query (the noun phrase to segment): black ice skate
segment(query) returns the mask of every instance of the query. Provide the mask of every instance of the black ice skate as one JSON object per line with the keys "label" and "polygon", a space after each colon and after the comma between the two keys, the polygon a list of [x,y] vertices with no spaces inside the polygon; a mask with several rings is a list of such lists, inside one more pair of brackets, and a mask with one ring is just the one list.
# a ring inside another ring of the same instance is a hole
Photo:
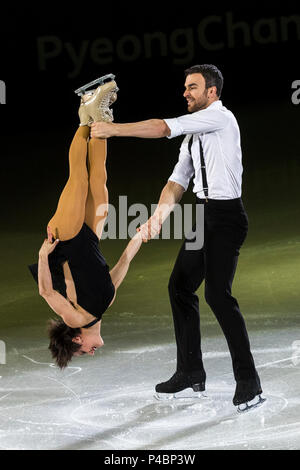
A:
{"label": "black ice skate", "polygon": [[242,380],[237,382],[235,393],[233,400],[233,404],[238,407],[237,410],[240,414],[241,413],[247,412],[262,405],[266,400],[266,399],[261,396],[262,392],[260,382],[258,376],[255,378],[246,380]]}
{"label": "black ice skate", "polygon": [[[195,372],[187,373],[181,372],[177,372],[167,381],[156,385],[155,390],[156,391],[155,398],[159,400],[169,399],[176,398],[200,398],[204,396],[202,392],[206,391],[205,390],[205,384],[206,376],[205,372]],[[193,391],[187,391],[190,387]],[[184,391],[184,394],[179,393]]]}

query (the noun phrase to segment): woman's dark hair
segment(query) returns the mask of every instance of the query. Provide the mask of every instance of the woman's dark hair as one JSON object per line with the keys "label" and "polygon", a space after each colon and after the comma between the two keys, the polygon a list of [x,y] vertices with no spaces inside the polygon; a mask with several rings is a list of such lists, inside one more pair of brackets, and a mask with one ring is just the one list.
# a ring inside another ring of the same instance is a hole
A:
{"label": "woman's dark hair", "polygon": [[64,369],[67,365],[69,361],[71,361],[73,354],[79,350],[82,345],[75,343],[72,339],[77,336],[81,333],[81,328],[71,328],[65,324],[62,320],[54,320],[50,319],[48,325],[48,331],[50,339],[49,349],[59,368]]}
{"label": "woman's dark hair", "polygon": [[191,74],[196,73],[201,73],[205,80],[206,88],[213,87],[211,86],[216,86],[216,92],[218,97],[220,97],[222,91],[224,79],[222,74],[220,70],[214,65],[210,64],[204,64],[200,65],[195,65],[185,70],[185,77]]}

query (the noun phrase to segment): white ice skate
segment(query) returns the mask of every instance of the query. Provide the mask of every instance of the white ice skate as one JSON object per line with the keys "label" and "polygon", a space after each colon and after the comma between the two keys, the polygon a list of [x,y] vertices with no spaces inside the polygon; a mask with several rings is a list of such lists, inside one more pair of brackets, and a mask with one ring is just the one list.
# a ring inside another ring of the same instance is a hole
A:
{"label": "white ice skate", "polygon": [[[94,122],[102,121],[107,122],[113,122],[113,114],[109,106],[115,102],[117,98],[118,87],[114,80],[115,76],[111,74],[99,78],[83,86],[75,91],[76,94],[81,97],[81,101],[79,109],[80,126],[90,125]],[[95,89],[90,89],[96,85],[100,85]]]}

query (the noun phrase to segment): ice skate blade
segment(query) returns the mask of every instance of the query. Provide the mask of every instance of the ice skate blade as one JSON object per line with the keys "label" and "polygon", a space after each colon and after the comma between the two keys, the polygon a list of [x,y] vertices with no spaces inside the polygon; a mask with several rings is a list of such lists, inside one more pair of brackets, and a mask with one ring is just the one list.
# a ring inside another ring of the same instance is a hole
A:
{"label": "ice skate blade", "polygon": [[111,81],[115,79],[115,75],[111,74],[107,74],[81,87],[76,90],[75,91],[76,94],[80,96],[84,95],[85,94],[87,89],[94,86],[95,85],[99,86],[103,84],[106,80]]}
{"label": "ice skate blade", "polygon": [[200,399],[207,398],[207,394],[206,396],[204,392],[198,392],[183,390],[184,391],[173,393],[161,393],[157,392],[155,393],[154,398],[159,401],[183,400],[194,399]]}
{"label": "ice skate blade", "polygon": [[248,402],[238,405],[237,410],[238,413],[245,413],[250,411],[263,405],[263,404],[266,400],[266,398],[265,398],[260,395]]}

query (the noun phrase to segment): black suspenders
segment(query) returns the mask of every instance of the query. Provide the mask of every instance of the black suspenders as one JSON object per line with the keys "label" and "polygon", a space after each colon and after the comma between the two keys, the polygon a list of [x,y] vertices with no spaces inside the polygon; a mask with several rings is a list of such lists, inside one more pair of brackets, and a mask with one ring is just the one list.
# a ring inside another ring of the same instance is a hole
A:
{"label": "black suspenders", "polygon": [[[201,140],[199,136],[199,147],[200,157],[201,167],[202,181],[204,193],[206,200],[208,197],[208,185],[207,181],[206,168],[205,164],[203,148]],[[188,143],[188,147],[190,155],[192,156],[191,149],[193,141],[193,135],[191,135],[191,136]]]}

